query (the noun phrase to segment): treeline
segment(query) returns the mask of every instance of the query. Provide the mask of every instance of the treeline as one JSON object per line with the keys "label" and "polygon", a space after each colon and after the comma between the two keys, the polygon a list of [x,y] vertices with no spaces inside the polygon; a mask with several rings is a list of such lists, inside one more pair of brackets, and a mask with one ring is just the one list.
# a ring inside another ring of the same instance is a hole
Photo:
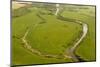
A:
{"label": "treeline", "polygon": [[12,17],[15,17],[13,18],[17,17],[22,16],[30,12],[31,10],[26,7],[21,7],[21,8],[13,10],[12,11]]}

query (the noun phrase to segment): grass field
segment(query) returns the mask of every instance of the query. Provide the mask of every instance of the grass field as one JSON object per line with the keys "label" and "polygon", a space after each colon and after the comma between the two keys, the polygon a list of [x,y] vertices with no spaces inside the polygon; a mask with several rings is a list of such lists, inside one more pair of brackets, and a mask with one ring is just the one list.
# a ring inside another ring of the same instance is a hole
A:
{"label": "grass field", "polygon": [[[79,24],[75,23],[77,19],[78,20],[79,20],[87,24],[88,24],[88,32],[86,36],[82,41],[76,50],[75,53],[79,56],[87,61],[94,61],[95,59],[95,7],[93,6],[85,6],[61,4],[59,9],[60,9],[58,17],[59,17],[60,14],[61,16],[66,17],[64,18],[65,20],[62,20],[58,18],[54,14],[56,10],[55,9],[55,4],[48,4],[38,3],[35,3],[31,4],[25,4],[29,7],[23,7],[15,9],[12,8],[12,45],[12,65],[18,65],[35,64],[39,64],[56,63],[71,62],[75,62],[72,58],[64,57],[65,54],[66,56],[66,49],[70,48],[69,47],[74,45],[76,39],[80,36],[80,32],[82,31],[82,26]],[[25,43],[23,43],[21,39],[22,39],[25,34],[27,30],[29,30],[27,35],[26,38],[25,38],[28,44],[29,45],[34,49],[35,49],[42,53],[40,54],[47,55],[56,55],[56,57],[46,57],[39,55],[36,54],[31,52],[31,51],[24,47]],[[65,18],[67,18],[69,19],[66,19]],[[48,6],[45,6],[46,5]]]}

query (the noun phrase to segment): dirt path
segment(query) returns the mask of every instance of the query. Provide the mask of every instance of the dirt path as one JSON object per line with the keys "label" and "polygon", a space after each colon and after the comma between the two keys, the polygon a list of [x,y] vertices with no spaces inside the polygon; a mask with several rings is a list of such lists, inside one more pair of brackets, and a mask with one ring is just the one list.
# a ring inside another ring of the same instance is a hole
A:
{"label": "dirt path", "polygon": [[[36,49],[33,49],[31,45],[28,43],[26,38],[29,32],[30,32],[30,28],[28,28],[25,33],[23,37],[22,38],[22,42],[24,43],[24,47],[33,53],[38,55],[42,56],[41,52]],[[34,30],[36,28],[38,24],[35,24],[33,28]]]}
{"label": "dirt path", "polygon": [[70,57],[71,58],[75,61],[79,61],[76,56],[75,53],[75,51],[80,44],[83,39],[85,38],[88,31],[88,25],[85,23],[78,21],[76,22],[82,25],[82,32],[83,32],[81,36],[78,41],[74,44],[75,45],[71,47],[71,48],[66,50],[66,52]]}
{"label": "dirt path", "polygon": [[87,24],[86,24],[82,22],[79,23],[81,23],[83,28],[82,27],[83,30],[82,31],[83,33],[81,37],[80,38],[71,49],[72,52],[74,52],[74,51],[78,46],[80,43],[85,37],[88,31],[88,27]]}
{"label": "dirt path", "polygon": [[33,53],[35,53],[39,55],[41,55],[41,53],[35,49],[32,48],[28,43],[26,39],[26,35],[27,36],[29,32],[29,28],[25,33],[23,37],[22,36],[22,41],[24,44],[25,49],[26,48]]}

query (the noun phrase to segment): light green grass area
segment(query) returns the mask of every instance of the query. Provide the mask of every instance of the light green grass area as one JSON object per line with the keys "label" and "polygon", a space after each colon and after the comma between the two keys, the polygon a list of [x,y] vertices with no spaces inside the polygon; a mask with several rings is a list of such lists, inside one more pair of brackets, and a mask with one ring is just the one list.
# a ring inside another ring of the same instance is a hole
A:
{"label": "light green grass area", "polygon": [[[28,43],[28,44],[32,46],[32,48],[36,49],[40,51],[44,54],[51,54],[58,55],[62,57],[64,57],[61,55],[65,54],[66,49],[70,46],[72,46],[75,40],[80,34],[80,32],[82,29],[81,25],[78,24],[73,21],[73,22],[68,21],[64,21],[57,18],[54,14],[55,11],[51,11],[42,6],[36,7],[38,6],[33,5],[33,6],[26,8],[22,10],[18,9],[17,10],[16,12],[13,12],[13,15],[18,15],[12,17],[12,65],[19,65],[34,64],[38,64],[57,63],[70,62],[74,62],[72,59],[68,58],[64,59],[64,58],[59,59],[55,58],[46,58],[35,54],[31,52],[27,49],[23,47],[23,43],[21,39],[24,35],[27,29],[29,29],[29,32],[27,36],[26,35],[26,39]],[[79,20],[83,22],[88,24],[89,30],[85,39],[81,42],[79,47],[77,48],[76,53],[77,54],[83,58],[88,61],[95,60],[95,11],[95,7],[91,6],[84,6],[89,8],[85,9],[81,6],[76,6],[77,10],[75,9],[71,10],[67,10],[70,8],[66,8],[69,6],[71,9],[71,6],[69,5],[61,5],[61,8],[64,8],[63,10],[61,9],[61,13],[60,13],[63,17],[67,17],[67,18]],[[36,5],[39,5],[39,3],[37,4],[36,2]],[[13,11],[15,11],[14,9]],[[24,14],[23,12],[24,10]],[[22,15],[21,13],[22,11]]]}
{"label": "light green grass area", "polygon": [[[60,54],[60,53],[64,52],[65,48],[61,46],[65,46],[63,45],[67,46],[69,42],[70,43],[76,35],[77,37],[78,35],[78,31],[80,30],[80,26],[77,26],[79,25],[74,23],[68,22],[64,22],[57,19],[53,16],[48,16],[48,15],[44,17],[47,19],[47,22],[43,24],[38,24],[34,29],[34,24],[32,30],[30,30],[30,34],[29,32],[27,40],[29,41],[30,45],[34,46],[32,47],[38,49],[44,52],[47,52],[52,54],[52,53],[56,54]],[[74,30],[78,29],[77,30],[77,31]]]}

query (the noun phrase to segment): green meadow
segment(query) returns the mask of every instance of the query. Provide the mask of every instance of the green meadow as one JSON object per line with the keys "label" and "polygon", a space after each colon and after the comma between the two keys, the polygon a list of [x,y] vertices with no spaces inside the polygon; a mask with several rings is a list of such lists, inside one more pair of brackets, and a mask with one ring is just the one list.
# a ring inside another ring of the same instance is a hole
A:
{"label": "green meadow", "polygon": [[[88,32],[86,36],[77,48],[75,52],[76,54],[82,58],[87,61],[94,61],[96,56],[95,55],[95,18],[95,6],[71,5],[64,4],[60,4],[58,16],[54,15],[56,11],[55,4],[48,4],[50,5],[43,3],[34,3],[30,5],[32,6],[26,7],[22,7],[15,10],[12,9],[12,65],[19,65],[36,64],[44,64],[53,63],[76,62],[71,58],[65,58],[64,56],[66,53],[66,51],[69,47],[74,45],[76,39],[80,36],[80,32],[82,31],[82,26],[79,24],[75,23],[77,19],[87,24],[88,26]],[[41,56],[31,52],[30,50],[22,46],[25,44],[23,43],[22,39],[25,34],[28,29],[28,33],[25,39],[26,39],[27,43],[34,49],[38,50],[39,51],[43,54],[45,55],[49,54],[51,55],[55,55],[58,57],[47,57]],[[60,16],[66,17],[62,19],[59,18],[61,18]]]}

